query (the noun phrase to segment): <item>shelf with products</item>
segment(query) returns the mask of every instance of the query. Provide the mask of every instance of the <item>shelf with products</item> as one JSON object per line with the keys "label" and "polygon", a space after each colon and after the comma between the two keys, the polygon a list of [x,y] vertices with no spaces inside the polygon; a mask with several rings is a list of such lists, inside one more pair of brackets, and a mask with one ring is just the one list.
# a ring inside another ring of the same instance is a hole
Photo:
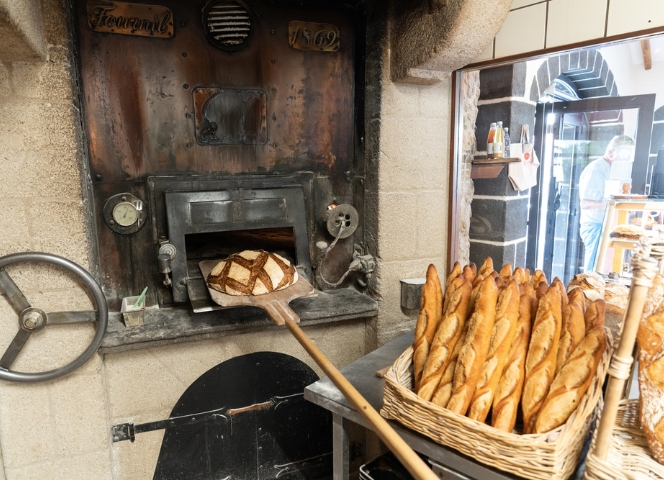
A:
{"label": "shelf with products", "polygon": [[[639,240],[616,237],[610,237],[611,233],[616,225],[624,224],[627,220],[627,216],[629,212],[643,212],[643,222],[645,222],[648,213],[653,211],[664,212],[664,200],[656,199],[650,199],[643,195],[615,195],[610,198],[608,202],[608,207],[605,214],[600,244],[595,262],[595,266],[594,271],[600,273],[602,269],[608,248],[613,248],[619,252],[614,252],[612,266],[612,270],[618,272],[622,271],[622,250],[632,250]],[[664,232],[653,229],[649,236],[658,236],[652,234],[657,234],[662,237]]]}

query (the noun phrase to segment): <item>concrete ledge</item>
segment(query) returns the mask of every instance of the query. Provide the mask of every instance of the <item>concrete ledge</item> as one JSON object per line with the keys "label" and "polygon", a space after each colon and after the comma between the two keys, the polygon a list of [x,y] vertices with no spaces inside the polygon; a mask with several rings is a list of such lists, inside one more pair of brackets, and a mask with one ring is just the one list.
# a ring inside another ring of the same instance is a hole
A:
{"label": "concrete ledge", "polygon": [[[203,313],[192,313],[188,307],[181,308],[146,309],[144,325],[133,327],[125,327],[121,319],[121,314],[116,312],[109,314],[109,326],[99,351],[104,354],[171,344],[202,340],[215,336],[234,335],[284,327],[277,327],[262,309],[251,307],[232,308]],[[317,297],[295,299],[290,305],[300,317],[303,326],[360,318],[372,317],[378,315],[378,305],[376,301],[352,289],[339,289],[320,293]]]}
{"label": "concrete ledge", "polygon": [[41,5],[40,0],[0,0],[0,62],[36,62],[43,61],[46,57],[46,49],[43,28]]}

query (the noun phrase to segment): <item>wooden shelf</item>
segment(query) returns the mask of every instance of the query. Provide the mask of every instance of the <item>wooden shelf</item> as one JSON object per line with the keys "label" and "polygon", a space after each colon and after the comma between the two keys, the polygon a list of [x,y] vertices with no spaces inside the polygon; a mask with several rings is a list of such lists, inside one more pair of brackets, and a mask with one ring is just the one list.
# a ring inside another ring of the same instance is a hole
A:
{"label": "wooden shelf", "polygon": [[484,179],[497,178],[507,164],[512,163],[519,162],[520,158],[509,158],[489,159],[485,157],[478,157],[471,161],[472,168],[471,171],[471,179]]}

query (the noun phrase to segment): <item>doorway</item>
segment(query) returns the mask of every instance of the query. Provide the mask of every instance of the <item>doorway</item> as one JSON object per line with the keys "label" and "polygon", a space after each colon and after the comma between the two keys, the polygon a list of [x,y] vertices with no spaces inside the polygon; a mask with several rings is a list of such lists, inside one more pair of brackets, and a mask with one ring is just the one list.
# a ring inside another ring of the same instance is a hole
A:
{"label": "doorway", "polygon": [[528,226],[527,255],[526,264],[542,269],[548,278],[559,277],[566,285],[576,273],[582,272],[585,247],[579,234],[580,218],[579,179],[585,167],[595,160],[602,158],[611,139],[618,135],[628,135],[635,141],[634,162],[624,162],[611,168],[611,181],[607,181],[605,194],[619,193],[621,183],[631,183],[631,193],[648,193],[652,172],[652,166],[649,161],[649,153],[655,98],[655,94],[620,97],[606,97],[569,101],[541,102],[537,104],[534,145],[540,160],[539,182],[531,191]]}

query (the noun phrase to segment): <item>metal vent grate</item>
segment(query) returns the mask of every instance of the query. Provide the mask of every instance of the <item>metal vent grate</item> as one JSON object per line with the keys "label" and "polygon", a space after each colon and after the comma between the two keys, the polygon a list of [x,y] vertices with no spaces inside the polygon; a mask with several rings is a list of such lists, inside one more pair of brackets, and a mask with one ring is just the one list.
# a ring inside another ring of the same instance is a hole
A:
{"label": "metal vent grate", "polygon": [[248,9],[238,1],[214,1],[209,4],[206,9],[203,20],[206,34],[210,41],[218,47],[225,50],[234,51],[239,49],[247,40],[251,32],[252,26],[252,21]]}

